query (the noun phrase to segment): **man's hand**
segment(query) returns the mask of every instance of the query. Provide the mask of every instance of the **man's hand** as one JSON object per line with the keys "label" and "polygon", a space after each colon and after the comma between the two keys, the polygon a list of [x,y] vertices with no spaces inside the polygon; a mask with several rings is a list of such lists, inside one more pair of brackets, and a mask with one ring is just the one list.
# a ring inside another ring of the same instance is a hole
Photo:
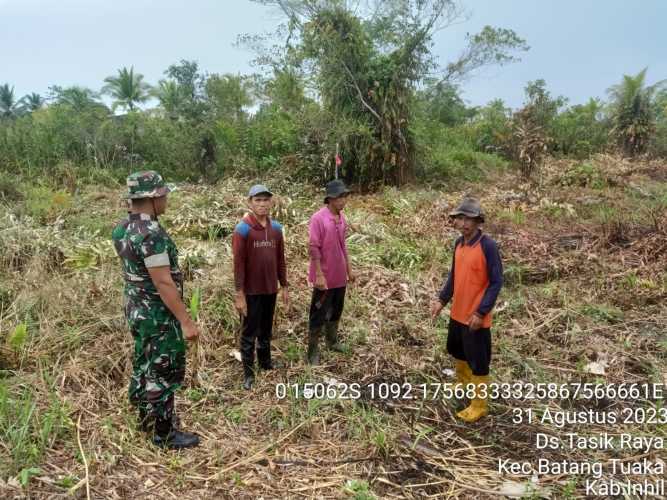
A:
{"label": "man's hand", "polygon": [[190,340],[195,340],[199,335],[199,329],[192,319],[182,299],[180,291],[176,286],[171,276],[170,270],[169,266],[159,266],[157,267],[147,267],[149,274],[163,302],[180,323],[185,339]]}
{"label": "man's hand", "polygon": [[282,296],[283,304],[288,311],[290,307],[290,304],[289,291],[287,287],[283,287],[281,288],[282,292]]}
{"label": "man's hand", "polygon": [[247,316],[247,305],[245,293],[241,291],[236,293],[234,302],[234,306],[238,313],[245,317]]}
{"label": "man's hand", "polygon": [[434,319],[438,316],[444,307],[444,304],[439,300],[432,300],[430,310],[431,314],[431,318]]}
{"label": "man's hand", "polygon": [[326,280],[323,273],[317,273],[314,285],[317,289],[321,290],[325,290],[327,289],[327,285]]}
{"label": "man's hand", "polygon": [[195,322],[189,320],[181,325],[184,336],[185,339],[189,341],[194,341],[199,337],[200,333],[199,329]]}
{"label": "man's hand", "polygon": [[470,331],[474,331],[479,330],[482,326],[483,322],[482,321],[482,317],[477,313],[473,313],[469,319],[468,325]]}
{"label": "man's hand", "polygon": [[351,270],[353,269],[348,269],[347,273],[348,277],[348,281],[353,284],[356,280],[356,274]]}

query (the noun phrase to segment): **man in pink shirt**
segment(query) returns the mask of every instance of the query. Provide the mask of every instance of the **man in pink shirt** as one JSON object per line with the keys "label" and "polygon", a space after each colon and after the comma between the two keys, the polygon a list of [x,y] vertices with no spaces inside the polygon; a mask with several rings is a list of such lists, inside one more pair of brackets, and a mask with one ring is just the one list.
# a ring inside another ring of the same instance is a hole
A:
{"label": "man in pink shirt", "polygon": [[342,212],[347,202],[349,191],[341,180],[335,180],[328,183],[326,187],[325,205],[312,216],[309,223],[309,248],[310,258],[309,281],[314,286],[309,317],[309,336],[307,362],[312,365],[319,365],[319,339],[324,329],[327,345],[332,351],[343,352],[346,347],[338,341],[338,325],[342,314],[347,283],[355,280],[348,256],[345,239],[346,233],[346,222]]}

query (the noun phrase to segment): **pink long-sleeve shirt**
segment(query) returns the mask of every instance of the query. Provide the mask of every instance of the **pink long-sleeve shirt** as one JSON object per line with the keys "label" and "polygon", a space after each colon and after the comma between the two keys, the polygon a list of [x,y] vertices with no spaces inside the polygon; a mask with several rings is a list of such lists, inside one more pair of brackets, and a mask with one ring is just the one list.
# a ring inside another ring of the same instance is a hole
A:
{"label": "pink long-sleeve shirt", "polygon": [[347,224],[341,211],[338,221],[328,206],[324,206],[311,217],[309,224],[309,247],[310,257],[309,282],[314,284],[316,276],[315,260],[320,260],[322,270],[326,280],[328,288],[339,288],[347,285],[347,249],[345,240]]}

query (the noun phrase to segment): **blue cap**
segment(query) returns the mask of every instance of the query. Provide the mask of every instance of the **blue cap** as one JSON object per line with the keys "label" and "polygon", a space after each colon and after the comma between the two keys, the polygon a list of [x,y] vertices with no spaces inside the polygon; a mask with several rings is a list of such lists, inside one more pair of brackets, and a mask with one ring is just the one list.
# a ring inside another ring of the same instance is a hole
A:
{"label": "blue cap", "polygon": [[266,194],[270,196],[273,196],[273,194],[265,185],[261,184],[257,184],[252,186],[249,191],[248,197],[250,198],[262,194]]}

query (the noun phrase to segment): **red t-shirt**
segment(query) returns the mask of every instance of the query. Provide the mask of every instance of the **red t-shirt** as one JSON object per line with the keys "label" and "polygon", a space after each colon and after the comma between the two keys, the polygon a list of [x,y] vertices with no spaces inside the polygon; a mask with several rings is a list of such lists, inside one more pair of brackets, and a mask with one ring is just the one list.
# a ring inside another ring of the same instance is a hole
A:
{"label": "red t-shirt", "polygon": [[235,287],[237,291],[242,290],[248,295],[272,294],[277,293],[279,281],[282,288],[288,286],[286,275],[286,263],[284,249],[283,229],[280,224],[267,218],[267,226],[262,226],[253,215],[249,214],[244,217],[234,230],[232,241]]}

